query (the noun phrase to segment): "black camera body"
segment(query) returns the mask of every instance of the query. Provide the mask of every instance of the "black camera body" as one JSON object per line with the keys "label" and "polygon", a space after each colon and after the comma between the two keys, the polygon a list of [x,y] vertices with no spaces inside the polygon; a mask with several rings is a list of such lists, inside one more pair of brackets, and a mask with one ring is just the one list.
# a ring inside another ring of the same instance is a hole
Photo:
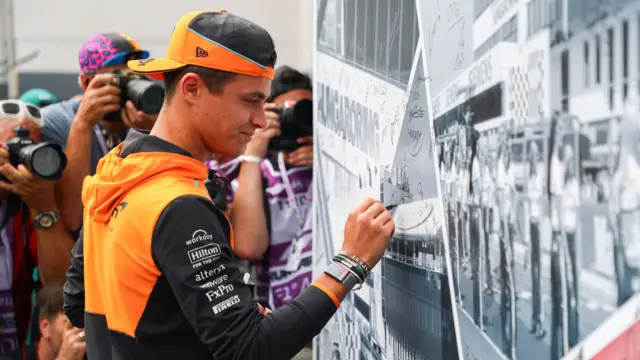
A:
{"label": "black camera body", "polygon": [[[121,108],[124,108],[127,101],[131,101],[138,110],[150,115],[154,115],[159,113],[163,105],[165,93],[162,85],[142,75],[126,70],[119,70],[112,73],[117,82],[112,86],[118,86],[121,91]],[[110,122],[122,122],[120,111],[116,111],[106,115],[104,119]]]}
{"label": "black camera body", "polygon": [[[41,178],[48,180],[58,180],[67,164],[67,159],[61,147],[57,144],[43,142],[38,144],[31,138],[29,129],[25,127],[19,127],[15,129],[15,137],[7,141],[6,145],[9,155],[11,164],[16,167],[22,164],[30,171]],[[9,182],[6,178],[2,177],[2,181]]]}
{"label": "black camera body", "polygon": [[286,104],[281,108],[272,109],[268,110],[279,114],[281,135],[273,138],[269,144],[268,151],[277,151],[290,152],[295,150],[301,146],[297,141],[298,138],[313,135],[313,104],[312,100],[306,99],[302,99],[291,105]]}
{"label": "black camera body", "polygon": [[214,179],[206,179],[204,183],[212,200],[212,201],[216,207],[223,211],[227,210],[228,205],[227,194],[227,190],[225,184],[222,180]]}

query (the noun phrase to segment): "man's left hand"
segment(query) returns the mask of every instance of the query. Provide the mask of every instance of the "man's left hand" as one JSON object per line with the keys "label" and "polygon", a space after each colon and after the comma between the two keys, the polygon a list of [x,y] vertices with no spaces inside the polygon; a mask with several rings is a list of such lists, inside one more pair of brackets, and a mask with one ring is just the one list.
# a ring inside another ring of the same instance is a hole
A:
{"label": "man's left hand", "polygon": [[150,115],[143,112],[135,108],[134,104],[130,101],[127,101],[125,107],[121,111],[121,117],[124,124],[129,128],[147,130],[151,130],[158,116],[159,115]]}
{"label": "man's left hand", "polygon": [[313,136],[308,136],[306,137],[297,138],[297,142],[303,146],[286,155],[286,164],[294,166],[313,166]]}

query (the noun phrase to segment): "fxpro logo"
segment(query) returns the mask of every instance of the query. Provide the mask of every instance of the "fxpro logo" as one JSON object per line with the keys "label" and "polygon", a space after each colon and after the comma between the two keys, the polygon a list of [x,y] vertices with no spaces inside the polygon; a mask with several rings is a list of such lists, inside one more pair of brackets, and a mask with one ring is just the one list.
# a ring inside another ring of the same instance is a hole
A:
{"label": "fxpro logo", "polygon": [[221,251],[218,244],[208,244],[189,251],[187,252],[191,264],[201,264],[206,261],[208,263],[217,260],[220,256]]}
{"label": "fxpro logo", "polygon": [[234,286],[231,284],[227,285],[219,285],[216,290],[211,290],[206,292],[206,295],[209,301],[210,302],[211,302],[222,297],[227,294],[231,293],[234,289]]}
{"label": "fxpro logo", "polygon": [[185,243],[187,246],[192,245],[198,242],[206,240],[210,241],[214,238],[205,231],[201,229],[200,229],[198,230],[197,230],[192,234],[191,239],[186,241]]}

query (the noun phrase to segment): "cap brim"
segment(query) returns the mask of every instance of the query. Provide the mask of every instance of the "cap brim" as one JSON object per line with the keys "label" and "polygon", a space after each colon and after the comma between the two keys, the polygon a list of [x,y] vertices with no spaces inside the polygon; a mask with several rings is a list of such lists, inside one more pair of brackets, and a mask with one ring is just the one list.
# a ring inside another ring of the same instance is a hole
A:
{"label": "cap brim", "polygon": [[166,72],[180,69],[188,65],[168,58],[153,58],[151,59],[145,59],[128,61],[127,65],[133,72],[146,75],[155,79],[163,80],[163,73]]}
{"label": "cap brim", "polygon": [[102,65],[103,67],[110,66],[124,65],[127,61],[131,60],[146,59],[149,57],[149,52],[145,50],[136,50],[134,51],[122,52],[118,53],[111,58],[105,61]]}

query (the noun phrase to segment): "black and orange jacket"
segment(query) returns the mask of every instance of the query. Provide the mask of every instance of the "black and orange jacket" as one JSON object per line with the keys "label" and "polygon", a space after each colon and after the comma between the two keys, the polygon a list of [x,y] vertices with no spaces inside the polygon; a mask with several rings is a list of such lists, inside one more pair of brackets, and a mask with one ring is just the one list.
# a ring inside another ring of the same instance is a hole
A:
{"label": "black and orange jacket", "polygon": [[[261,315],[237,265],[233,251],[233,232],[224,214],[212,204],[203,182],[209,175],[205,165],[174,145],[152,136],[132,130],[126,140],[100,161],[96,175],[86,178],[83,189],[84,217],[83,239],[78,243],[84,254],[85,328],[88,358],[93,360],[190,359],[290,359],[316,336],[337,309],[331,297],[318,288],[311,286],[287,305],[266,316]],[[65,303],[66,313],[73,307]]]}

